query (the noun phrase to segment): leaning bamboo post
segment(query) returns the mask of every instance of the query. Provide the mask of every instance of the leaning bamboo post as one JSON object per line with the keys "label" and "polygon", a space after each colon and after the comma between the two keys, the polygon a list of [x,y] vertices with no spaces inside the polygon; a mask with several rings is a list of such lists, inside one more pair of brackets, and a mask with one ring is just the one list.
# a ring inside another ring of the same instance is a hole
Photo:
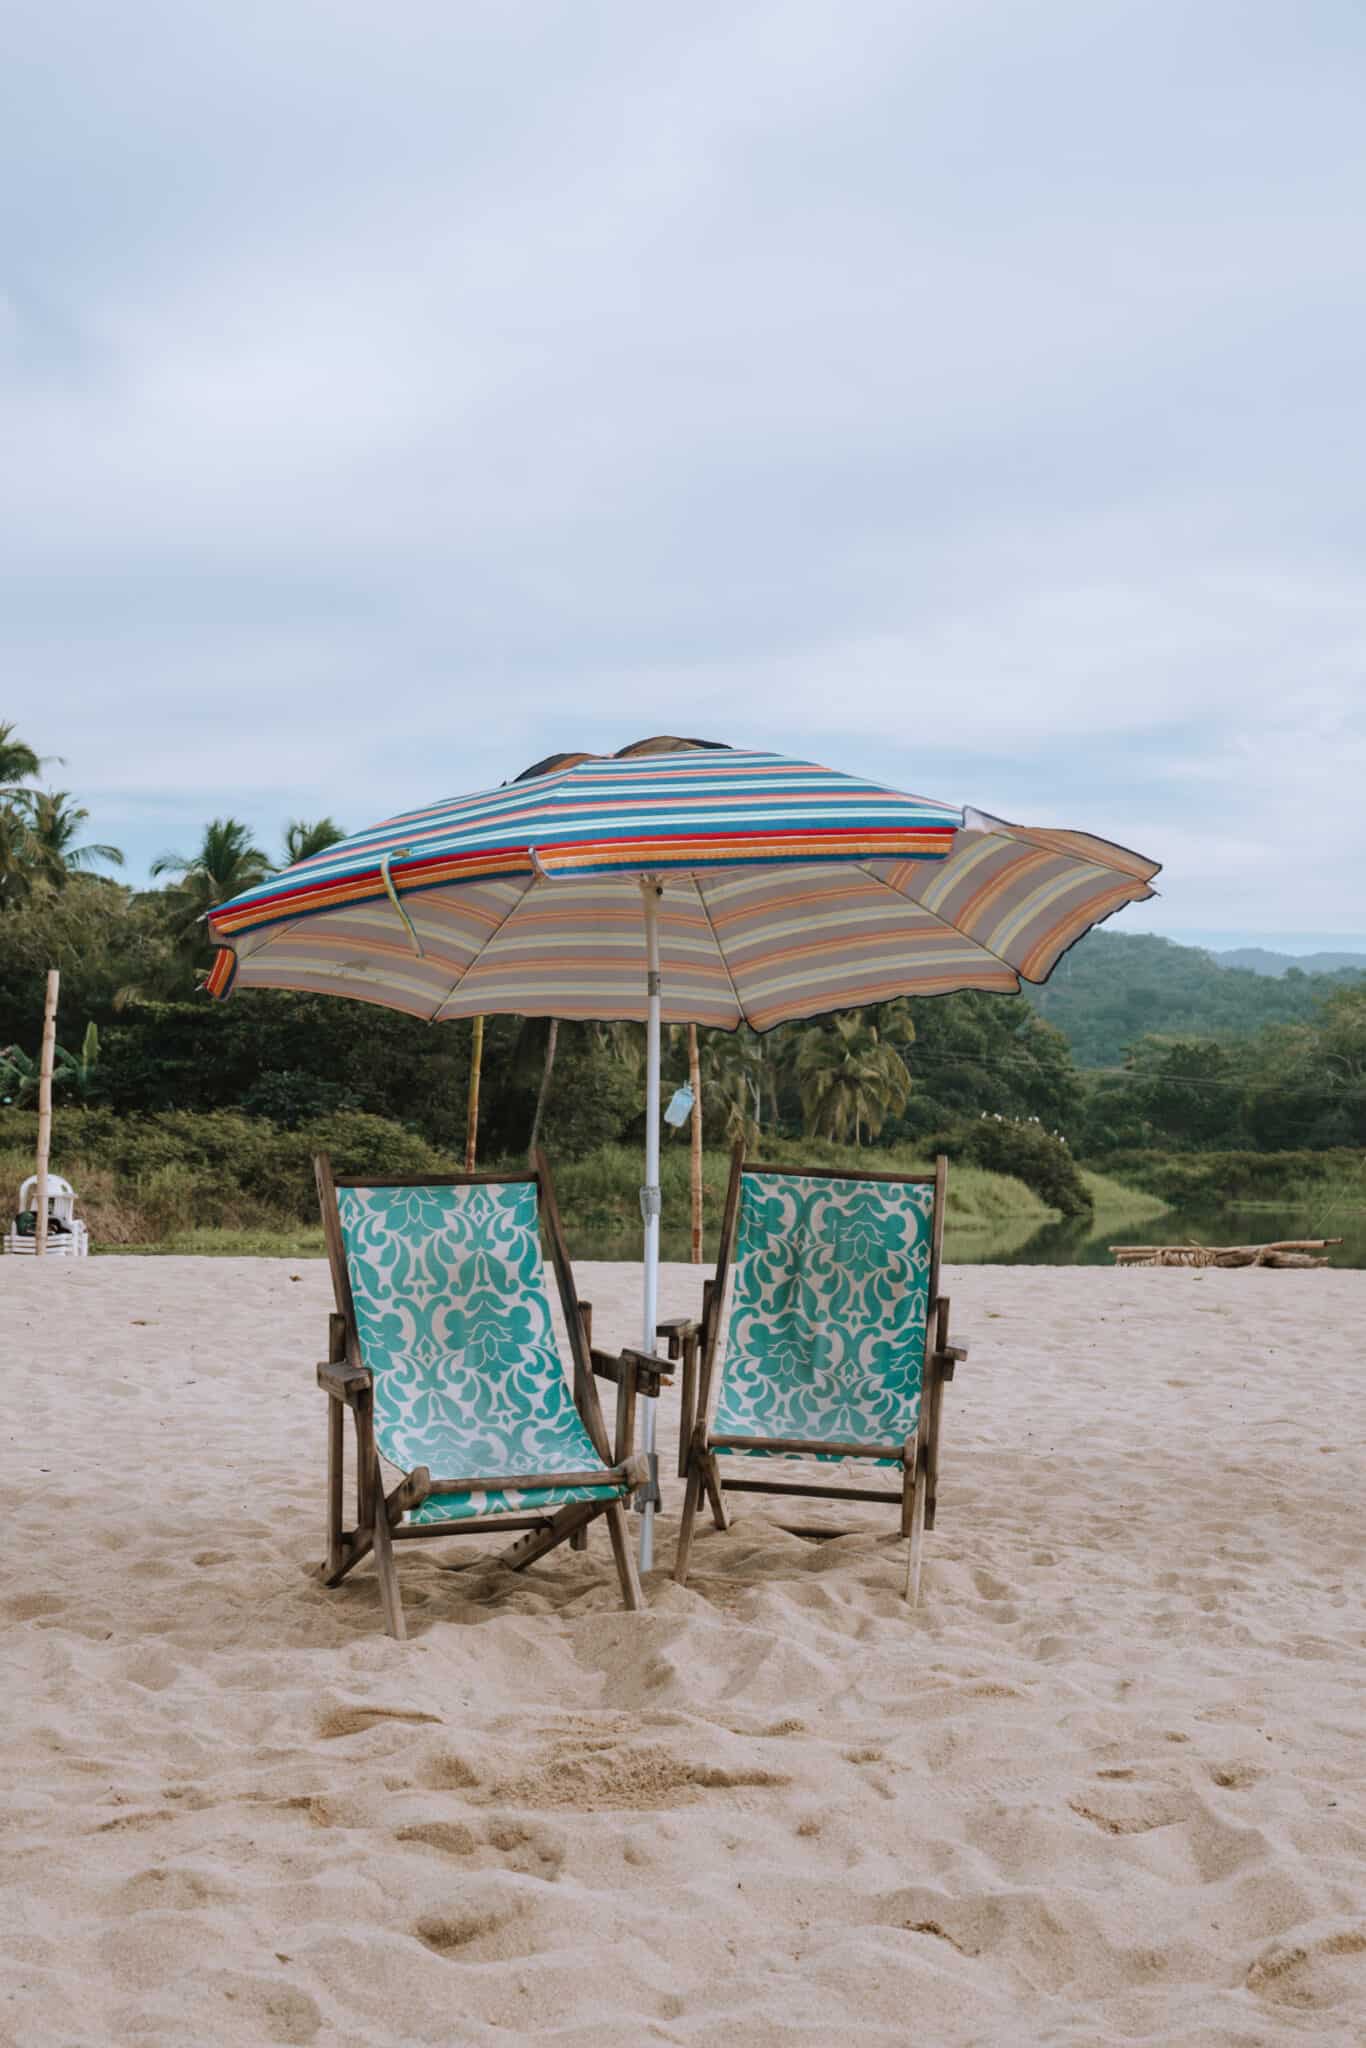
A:
{"label": "leaning bamboo post", "polygon": [[484,1031],[484,1016],[478,1015],[472,1019],[472,1033],[467,1101],[467,1118],[464,1172],[471,1173],[475,1170],[477,1147],[480,1086]]}
{"label": "leaning bamboo post", "polygon": [[691,1219],[691,1262],[701,1264],[703,1259],[703,1138],[699,1043],[696,1023],[689,1023],[687,1027],[689,1067],[689,1082],[693,1098],[690,1139],[691,1145],[690,1170]]}
{"label": "leaning bamboo post", "polygon": [[60,973],[54,968],[48,970],[39,1067],[38,1121],[35,1208],[35,1255],[41,1257],[46,1255],[48,1231],[48,1188],[52,1109],[52,1089],[55,1043],[55,1025]]}

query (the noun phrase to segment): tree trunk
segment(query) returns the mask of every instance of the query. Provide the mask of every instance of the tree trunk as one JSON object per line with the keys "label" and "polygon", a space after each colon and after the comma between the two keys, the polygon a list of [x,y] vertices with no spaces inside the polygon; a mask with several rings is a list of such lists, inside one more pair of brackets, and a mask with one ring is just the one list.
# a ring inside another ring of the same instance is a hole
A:
{"label": "tree trunk", "polygon": [[48,970],[39,1066],[38,1117],[35,1201],[35,1256],[45,1256],[48,1236],[48,1190],[56,1011],[59,985],[59,972],[56,968]]}
{"label": "tree trunk", "polygon": [[465,1173],[474,1173],[477,1153],[478,1121],[484,1032],[484,1019],[481,1015],[473,1018],[467,1100],[467,1115],[465,1157]]}
{"label": "tree trunk", "polygon": [[529,1144],[529,1153],[534,1153],[539,1141],[542,1122],[549,1095],[552,1072],[556,1055],[559,1020],[552,1018],[549,1025],[542,1075],[537,1098]]}
{"label": "tree trunk", "polygon": [[692,1263],[701,1263],[703,1258],[703,1201],[702,1154],[703,1150],[702,1105],[699,1047],[697,1027],[691,1023],[687,1027],[689,1067],[689,1080],[693,1095],[692,1117],[690,1139],[691,1257]]}

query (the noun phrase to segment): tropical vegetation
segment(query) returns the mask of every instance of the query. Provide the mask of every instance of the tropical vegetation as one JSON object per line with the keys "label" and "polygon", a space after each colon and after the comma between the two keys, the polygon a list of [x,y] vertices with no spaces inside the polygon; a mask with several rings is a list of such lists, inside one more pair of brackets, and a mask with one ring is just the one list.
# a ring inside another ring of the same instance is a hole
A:
{"label": "tropical vegetation", "polygon": [[[474,1148],[480,1163],[521,1158],[537,1139],[591,1184],[595,1157],[630,1213],[642,1128],[643,1032],[638,1025],[498,1017],[436,1029],[385,1009],[300,994],[245,991],[216,1006],[199,989],[210,958],[204,912],[270,873],[276,858],[241,819],[213,818],[192,847],[159,857],[150,889],[118,880],[119,850],[95,838],[85,806],[70,792],[41,786],[48,764],[13,724],[0,723],[0,1091],[9,1120],[31,1118],[45,971],[61,969],[60,1041],[55,1087],[62,1156],[81,1132],[86,1164],[143,1220],[173,1213],[168,1188],[197,1189],[177,1228],[207,1228],[218,1173],[226,1212],[298,1223],[299,1149],[334,1125],[420,1158],[462,1163],[473,1082],[479,1093]],[[855,1009],[757,1034],[699,1032],[697,1067],[709,1187],[733,1141],[923,1160],[944,1149],[964,1172],[996,1177],[1053,1216],[1085,1218],[1098,1198],[1096,1178],[1080,1162],[1100,1162],[1157,1194],[1176,1183],[1158,1163],[1217,1157],[1229,1187],[1246,1180],[1229,1161],[1291,1154],[1344,1157],[1366,1145],[1366,980],[1351,974],[1269,976],[1221,968],[1195,949],[1098,932],[1075,947],[1048,987],[1011,998],[970,992]],[[331,816],[282,824],[279,860],[314,857],[343,835]],[[690,1077],[688,1034],[680,1027],[665,1032],[666,1090]],[[666,1139],[665,1172],[687,1174],[689,1131]],[[157,1133],[165,1155],[154,1168],[139,1149]],[[232,1118],[232,1170],[218,1138]]]}

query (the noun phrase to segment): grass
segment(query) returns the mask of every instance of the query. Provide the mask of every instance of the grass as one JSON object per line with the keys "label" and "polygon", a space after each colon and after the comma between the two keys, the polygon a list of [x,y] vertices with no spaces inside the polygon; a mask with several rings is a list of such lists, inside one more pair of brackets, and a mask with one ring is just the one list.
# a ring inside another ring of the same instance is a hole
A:
{"label": "grass", "polygon": [[1092,1195],[1095,1205],[1095,1216],[1092,1234],[1108,1231],[1119,1225],[1146,1221],[1167,1212],[1170,1205],[1159,1197],[1102,1173],[1083,1167],[1082,1177]]}
{"label": "grass", "polygon": [[277,1257],[291,1259],[321,1258],[326,1254],[322,1228],[288,1224],[277,1230],[253,1229],[219,1229],[205,1226],[174,1232],[158,1240],[107,1245],[92,1244],[94,1255],[254,1257]]}
{"label": "grass", "polygon": [[[320,1226],[288,1205],[225,1182],[209,1167],[173,1160],[134,1175],[74,1155],[55,1162],[76,1187],[97,1254],[317,1258],[324,1252]],[[572,1246],[578,1256],[636,1258],[640,1248],[638,1193],[643,1166],[637,1149],[617,1144],[559,1166],[556,1178]],[[1022,1244],[1056,1217],[1040,1196],[1016,1178],[960,1163],[950,1173],[946,1234],[951,1257],[955,1242]],[[814,1141],[769,1141],[764,1152],[778,1165],[931,1173],[933,1160],[908,1149],[874,1152]],[[662,1247],[665,1258],[688,1258],[689,1150],[677,1140],[665,1144],[661,1162],[665,1223]],[[1096,1229],[1112,1232],[1163,1212],[1161,1199],[1100,1174],[1085,1173],[1097,1204]],[[703,1158],[706,1255],[713,1256],[729,1168],[729,1152],[711,1148]],[[6,1145],[0,1152],[0,1212],[33,1166],[28,1153]],[[521,1161],[489,1161],[482,1166],[521,1169]]]}
{"label": "grass", "polygon": [[[580,1257],[638,1258],[640,1227],[638,1196],[642,1168],[638,1151],[614,1144],[556,1169],[557,1186],[573,1248]],[[950,1172],[946,1228],[948,1232],[996,1233],[1008,1225],[1023,1240],[1056,1216],[1039,1196],[1017,1179],[957,1163]],[[766,1160],[776,1165],[932,1174],[933,1160],[909,1150],[869,1151],[814,1141],[769,1141],[762,1146]],[[666,1145],[660,1162],[664,1214],[662,1256],[680,1260],[688,1258],[689,1156],[684,1143]],[[730,1167],[729,1152],[710,1149],[703,1157],[705,1256],[712,1258]]]}

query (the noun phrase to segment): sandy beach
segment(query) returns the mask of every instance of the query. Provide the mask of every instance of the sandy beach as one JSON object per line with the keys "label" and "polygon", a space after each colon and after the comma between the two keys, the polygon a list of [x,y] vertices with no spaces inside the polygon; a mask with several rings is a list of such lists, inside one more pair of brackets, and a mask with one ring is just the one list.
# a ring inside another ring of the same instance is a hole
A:
{"label": "sandy beach", "polygon": [[[4,1571],[5,1926],[0,2039],[27,2048],[138,2044],[684,2043],[1359,2043],[1366,2038],[1366,1771],[1362,1359],[1366,1274],[961,1268],[949,1272],[956,1334],[973,1352],[950,1393],[940,1507],[917,1614],[900,1601],[904,1554],[886,1516],[842,1505],[737,1501],[732,1532],[701,1530],[686,1591],[668,1580],[681,1488],[670,1481],[648,1616],[622,1613],[605,1533],[517,1579],[469,1543],[400,1551],[410,1644],[386,1640],[370,1568],[331,1594],[320,1589],[324,1401],[312,1381],[330,1300],[322,1263],[111,1258],[72,1265],[0,1261],[10,1531]],[[635,1339],[636,1268],[585,1265],[599,1343]],[[698,1269],[665,1268],[662,1311],[696,1307]],[[674,1442],[677,1390],[663,1402],[664,1439]],[[841,1534],[787,1534],[784,1517]]]}

